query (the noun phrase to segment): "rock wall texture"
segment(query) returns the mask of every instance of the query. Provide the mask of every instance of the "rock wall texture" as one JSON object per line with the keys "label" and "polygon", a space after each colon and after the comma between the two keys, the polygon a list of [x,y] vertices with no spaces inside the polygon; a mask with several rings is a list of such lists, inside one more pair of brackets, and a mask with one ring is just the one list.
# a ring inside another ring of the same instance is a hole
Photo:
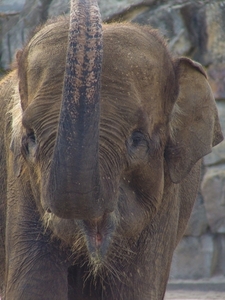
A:
{"label": "rock wall texture", "polygon": [[[188,56],[204,65],[208,73],[210,83],[217,101],[219,114],[224,135],[225,133],[225,11],[225,1],[214,0],[210,1],[196,1],[174,0],[168,1],[158,0],[99,0],[103,20],[108,22],[115,21],[128,21],[147,24],[159,29],[168,40],[169,47],[174,54]],[[218,146],[204,159],[202,181],[198,197],[184,237],[178,246],[174,257],[171,272],[171,278],[195,279],[217,275],[225,276],[225,141]],[[34,27],[48,18],[69,12],[69,0],[0,0],[0,42],[1,68],[5,70],[9,67],[17,49],[21,48]]]}

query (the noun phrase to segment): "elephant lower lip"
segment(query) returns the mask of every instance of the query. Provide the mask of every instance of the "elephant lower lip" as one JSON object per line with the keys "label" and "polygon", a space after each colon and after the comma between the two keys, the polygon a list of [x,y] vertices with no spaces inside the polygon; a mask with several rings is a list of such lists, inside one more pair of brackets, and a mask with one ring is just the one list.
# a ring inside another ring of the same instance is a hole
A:
{"label": "elephant lower lip", "polygon": [[104,259],[108,251],[108,250],[110,243],[110,239],[108,234],[104,236],[98,233],[97,234],[93,236],[87,236],[87,246],[90,258],[91,258],[91,260],[94,264],[98,264],[104,261]]}

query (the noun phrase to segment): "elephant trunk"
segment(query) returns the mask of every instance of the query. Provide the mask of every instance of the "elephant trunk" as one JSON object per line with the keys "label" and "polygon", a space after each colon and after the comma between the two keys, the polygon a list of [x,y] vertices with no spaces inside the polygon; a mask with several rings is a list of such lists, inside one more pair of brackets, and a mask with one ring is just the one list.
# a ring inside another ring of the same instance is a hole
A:
{"label": "elephant trunk", "polygon": [[48,196],[48,205],[51,211],[59,217],[63,218],[94,219],[101,217],[107,209],[101,196],[101,190],[98,155],[99,149],[99,130],[100,108],[100,82],[102,63],[102,51],[103,53],[101,19],[99,10],[97,0],[71,0],[70,24],[64,81],[62,103],[59,119],[58,131],[52,161],[50,167],[48,187],[50,191]]}

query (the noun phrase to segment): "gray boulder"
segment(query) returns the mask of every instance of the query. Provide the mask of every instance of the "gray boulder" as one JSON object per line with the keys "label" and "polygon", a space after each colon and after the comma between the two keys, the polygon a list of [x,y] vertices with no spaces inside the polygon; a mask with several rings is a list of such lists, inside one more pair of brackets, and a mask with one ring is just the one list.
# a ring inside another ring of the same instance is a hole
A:
{"label": "gray boulder", "polygon": [[184,236],[193,236],[197,237],[205,233],[208,226],[206,215],[206,213],[203,199],[201,194],[199,193],[192,211],[191,216],[186,229]]}
{"label": "gray boulder", "polygon": [[211,232],[216,233],[225,233],[225,169],[223,166],[220,168],[213,167],[208,169],[203,179],[201,187],[202,193],[204,200],[206,212],[208,223],[210,227]]}
{"label": "gray boulder", "polygon": [[217,246],[211,234],[206,234],[198,238],[189,236],[182,239],[174,253],[170,276],[170,279],[192,279],[207,278],[211,277],[214,273],[216,266],[218,258],[218,253]]}

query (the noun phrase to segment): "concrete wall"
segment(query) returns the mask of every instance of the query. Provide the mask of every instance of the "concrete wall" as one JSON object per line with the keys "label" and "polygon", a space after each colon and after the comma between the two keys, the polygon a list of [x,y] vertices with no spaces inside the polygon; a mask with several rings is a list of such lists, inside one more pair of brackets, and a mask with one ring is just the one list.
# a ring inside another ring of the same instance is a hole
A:
{"label": "concrete wall", "polygon": [[[217,101],[219,114],[224,135],[225,133],[225,1],[214,0],[210,1],[194,1],[176,0],[166,1],[148,0],[144,1],[138,0],[99,0],[103,19],[109,22],[113,20],[126,20],[143,24],[148,24],[159,29],[168,40],[169,47],[174,54],[188,56],[204,65],[207,70],[210,83]],[[205,157],[204,162],[201,188],[185,235],[178,246],[173,261],[171,273],[171,278],[195,279],[217,275],[225,276],[225,145],[223,141],[219,146],[215,147],[212,153]],[[1,0],[0,5],[0,39],[1,67],[7,70],[17,49],[21,48],[32,30],[35,26],[46,19],[69,11],[69,0]]]}

